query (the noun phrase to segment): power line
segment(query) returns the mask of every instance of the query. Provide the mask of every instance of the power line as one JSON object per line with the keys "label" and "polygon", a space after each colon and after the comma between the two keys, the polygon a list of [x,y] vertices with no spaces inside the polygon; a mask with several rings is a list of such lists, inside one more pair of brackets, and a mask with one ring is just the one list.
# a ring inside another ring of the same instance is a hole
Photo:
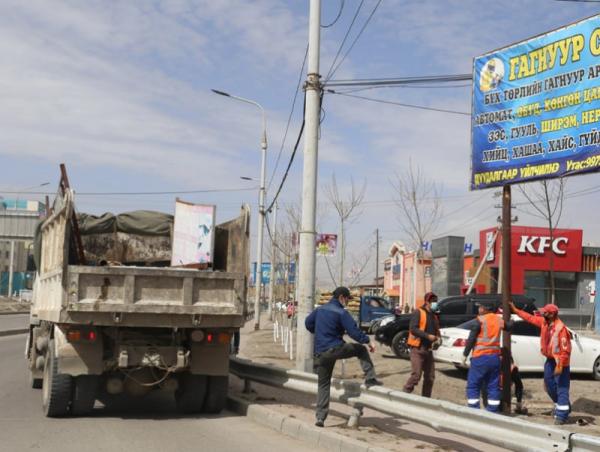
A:
{"label": "power line", "polygon": [[291,121],[294,111],[297,98],[301,84],[303,74],[308,52],[308,45],[307,45],[302,65],[300,71],[295,93],[292,104],[290,113],[288,117],[287,123],[282,141],[275,164],[268,184],[267,191],[269,191],[275,176],[285,144]]}
{"label": "power line", "polygon": [[327,92],[331,94],[334,94],[347,97],[350,97],[373,102],[394,105],[409,108],[413,108],[418,109],[460,115],[467,116],[471,116],[470,113],[453,110],[422,106],[422,105],[409,104],[385,100],[350,94],[343,93],[328,89]]}
{"label": "power line", "polygon": [[325,25],[321,25],[321,28],[329,28],[336,24],[341,16],[342,13],[344,8],[345,2],[345,0],[340,0],[340,6],[339,11],[335,19],[329,24]]}
{"label": "power line", "polygon": [[[303,114],[303,119],[294,148],[289,161],[286,169],[276,193],[266,211],[267,212],[271,211],[285,183],[291,167],[298,149],[304,129],[305,124],[304,113]],[[306,102],[306,95],[304,101],[304,106]]]}
{"label": "power line", "polygon": [[472,81],[472,74],[447,74],[445,75],[421,76],[376,78],[362,79],[349,79],[329,80],[325,82],[326,86],[340,87],[341,86],[385,86],[392,85],[394,86],[416,84],[433,83],[440,83]]}
{"label": "power line", "polygon": [[340,61],[334,69],[330,73],[326,79],[326,81],[330,79],[335,73],[339,68],[353,48],[356,43],[366,28],[382,1],[383,0],[378,0],[377,4],[376,4],[365,22],[363,26],[346,52]]}
{"label": "power line", "polygon": [[348,29],[333,60],[330,68],[325,78],[327,81],[330,77],[330,74],[333,68],[336,63],[339,56],[348,37],[359,14],[363,4],[365,0],[361,0],[361,1],[350,24]]}
{"label": "power line", "polygon": [[[251,187],[249,188],[233,188],[211,189],[198,190],[178,191],[143,192],[81,192],[75,191],[76,196],[116,196],[161,195],[187,194],[206,193],[230,192],[251,191],[257,190],[260,187]],[[33,192],[29,191],[25,192],[11,191],[0,191],[0,193],[6,194],[39,195],[53,195],[57,192]]]}
{"label": "power line", "polygon": [[338,90],[335,92],[346,94],[377,89],[382,89],[386,88],[389,89],[393,88],[414,89],[447,89],[464,88],[466,87],[471,88],[472,84],[468,84],[452,85],[413,85],[412,84],[406,85],[389,85],[367,86],[344,90],[342,91]]}

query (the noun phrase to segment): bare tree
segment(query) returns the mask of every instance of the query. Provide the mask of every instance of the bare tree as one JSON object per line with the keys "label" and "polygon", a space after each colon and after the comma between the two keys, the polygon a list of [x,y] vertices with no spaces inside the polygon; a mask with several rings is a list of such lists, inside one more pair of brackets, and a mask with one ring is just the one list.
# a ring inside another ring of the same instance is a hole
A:
{"label": "bare tree", "polygon": [[[414,247],[416,255],[415,263],[419,264],[423,257],[423,242],[433,234],[439,225],[442,215],[442,211],[440,195],[441,188],[431,179],[427,177],[419,166],[414,167],[410,158],[408,168],[404,173],[396,175],[391,184],[395,192],[395,202],[399,210],[398,219],[401,229],[405,234]],[[415,274],[413,282],[413,303],[416,303],[416,264],[414,270]],[[423,277],[423,293],[425,290],[425,281]]]}
{"label": "bare tree", "polygon": [[[551,180],[543,180],[538,184],[518,185],[519,190],[536,212],[527,212],[530,214],[546,221],[549,231],[551,244],[554,240],[554,232],[559,222],[562,215],[563,209],[565,182],[563,178]],[[549,256],[550,270],[551,303],[555,304],[556,300],[554,270],[554,253],[550,252]]]}
{"label": "bare tree", "polygon": [[366,192],[366,179],[361,188],[357,188],[352,178],[350,179],[351,189],[349,196],[345,198],[340,194],[335,174],[332,174],[331,184],[326,187],[326,195],[333,206],[338,216],[340,224],[340,234],[338,247],[340,254],[339,285],[344,285],[344,265],[346,246],[345,239],[346,225],[354,220],[359,213],[357,210],[362,203]]}
{"label": "bare tree", "polygon": [[409,159],[409,168],[402,174],[396,174],[395,179],[391,181],[392,186],[396,193],[395,202],[399,210],[398,220],[401,228],[412,243],[419,257],[423,257],[422,243],[433,234],[438,226],[441,219],[442,213],[440,194],[440,187],[423,173],[420,167],[414,167]]}

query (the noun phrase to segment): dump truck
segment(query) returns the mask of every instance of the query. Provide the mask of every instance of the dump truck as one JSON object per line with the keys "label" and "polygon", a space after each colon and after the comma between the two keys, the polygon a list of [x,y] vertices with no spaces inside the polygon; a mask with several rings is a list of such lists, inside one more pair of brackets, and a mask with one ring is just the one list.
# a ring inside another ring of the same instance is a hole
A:
{"label": "dump truck", "polygon": [[230,341],[249,315],[246,299],[248,270],[249,224],[249,207],[242,205],[239,217],[214,227],[214,257],[210,266],[192,268],[174,267],[169,263],[171,216],[145,211],[113,216],[93,217],[75,214],[74,195],[64,174],[54,207],[39,227],[35,245],[37,265],[26,350],[31,386],[42,389],[42,407],[47,417],[79,416],[89,414],[97,400],[109,401],[126,393],[141,396],[155,390],[172,391],[178,409],[185,413],[218,413],[223,409],[227,399]]}

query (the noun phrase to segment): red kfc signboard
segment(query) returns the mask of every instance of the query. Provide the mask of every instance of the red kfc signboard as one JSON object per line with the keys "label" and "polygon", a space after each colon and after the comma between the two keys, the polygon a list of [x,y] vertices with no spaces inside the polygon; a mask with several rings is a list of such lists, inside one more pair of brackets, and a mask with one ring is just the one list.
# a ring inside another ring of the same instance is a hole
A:
{"label": "red kfc signboard", "polygon": [[[555,229],[551,238],[549,228],[515,226],[511,227],[511,269],[513,293],[523,293],[524,272],[530,270],[549,271],[552,258],[554,271],[561,272],[580,272],[582,267],[582,243],[583,231],[576,229]],[[498,267],[500,259],[501,234],[499,234],[486,261],[492,267]],[[483,257],[487,247],[491,244],[496,228],[491,228],[480,232],[480,252]]]}

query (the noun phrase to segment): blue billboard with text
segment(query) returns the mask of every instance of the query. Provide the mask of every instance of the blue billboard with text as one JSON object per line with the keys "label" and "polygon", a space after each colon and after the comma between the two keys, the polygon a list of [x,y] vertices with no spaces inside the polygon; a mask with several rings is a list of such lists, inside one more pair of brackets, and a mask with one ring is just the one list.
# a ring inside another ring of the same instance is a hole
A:
{"label": "blue billboard with text", "polygon": [[600,170],[600,15],[487,54],[474,59],[472,135],[471,189],[480,189],[514,183],[553,178]]}

